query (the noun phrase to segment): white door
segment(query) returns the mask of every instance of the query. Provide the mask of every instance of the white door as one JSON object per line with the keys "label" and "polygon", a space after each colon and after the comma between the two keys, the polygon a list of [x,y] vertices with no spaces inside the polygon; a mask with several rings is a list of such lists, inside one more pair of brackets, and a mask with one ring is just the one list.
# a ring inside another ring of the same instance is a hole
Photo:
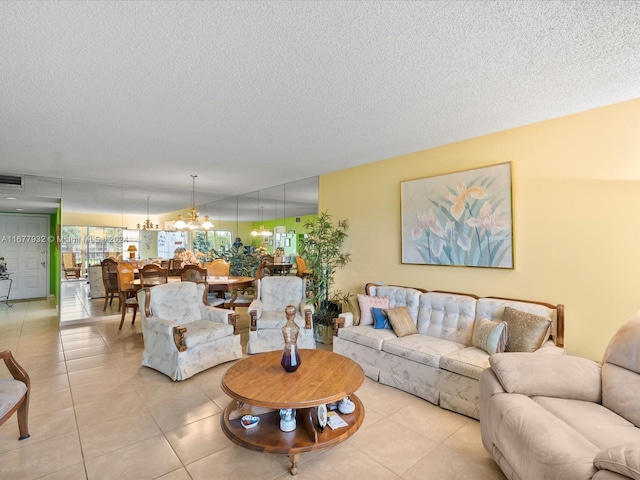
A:
{"label": "white door", "polygon": [[48,296],[49,272],[49,249],[50,245],[49,232],[49,216],[35,215],[0,214],[0,257],[4,257],[7,263],[7,269],[12,280],[10,299],[17,299],[40,298]]}

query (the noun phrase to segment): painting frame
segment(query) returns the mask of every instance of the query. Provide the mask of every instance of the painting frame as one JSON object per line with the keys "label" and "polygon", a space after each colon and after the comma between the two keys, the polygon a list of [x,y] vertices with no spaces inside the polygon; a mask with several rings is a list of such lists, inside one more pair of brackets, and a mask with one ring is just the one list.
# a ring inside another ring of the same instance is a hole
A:
{"label": "painting frame", "polygon": [[401,258],[403,264],[459,266],[510,269],[514,269],[512,179],[512,162],[497,164],[401,182]]}

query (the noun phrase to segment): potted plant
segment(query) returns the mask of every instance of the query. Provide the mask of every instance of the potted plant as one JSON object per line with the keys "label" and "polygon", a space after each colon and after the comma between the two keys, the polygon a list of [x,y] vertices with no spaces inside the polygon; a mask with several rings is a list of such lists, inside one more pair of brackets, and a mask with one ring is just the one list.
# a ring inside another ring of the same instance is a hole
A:
{"label": "potted plant", "polygon": [[310,272],[307,278],[308,301],[315,306],[314,321],[314,327],[316,331],[316,340],[325,343],[332,343],[333,321],[341,311],[341,302],[350,295],[338,291],[331,294],[335,271],[345,266],[350,260],[350,254],[343,251],[345,241],[347,237],[348,220],[341,220],[334,223],[332,217],[326,211],[320,213],[316,218],[305,223],[306,234],[300,241],[299,253],[304,259]]}

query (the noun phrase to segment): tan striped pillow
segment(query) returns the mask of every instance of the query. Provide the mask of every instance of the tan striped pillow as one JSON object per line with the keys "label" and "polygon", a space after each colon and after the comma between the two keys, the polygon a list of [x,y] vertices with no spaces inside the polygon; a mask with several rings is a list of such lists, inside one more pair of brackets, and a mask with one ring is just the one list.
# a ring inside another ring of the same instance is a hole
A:
{"label": "tan striped pillow", "polygon": [[416,326],[406,307],[398,307],[386,310],[389,322],[391,325],[395,334],[400,337],[418,333]]}

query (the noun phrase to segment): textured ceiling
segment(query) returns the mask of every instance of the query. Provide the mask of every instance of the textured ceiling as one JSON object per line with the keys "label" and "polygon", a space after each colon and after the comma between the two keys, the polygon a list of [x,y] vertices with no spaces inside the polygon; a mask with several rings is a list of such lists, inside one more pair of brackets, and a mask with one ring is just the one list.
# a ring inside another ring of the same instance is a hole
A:
{"label": "textured ceiling", "polygon": [[[569,2],[406,1],[174,2],[148,1],[50,2],[2,1],[0,11],[0,173],[14,173],[132,185],[151,190],[163,187],[189,192],[192,174],[198,174],[198,191],[213,198],[242,194],[398,155],[622,101],[640,97],[640,3],[635,1]],[[140,211],[146,212],[145,196],[141,194]]]}

